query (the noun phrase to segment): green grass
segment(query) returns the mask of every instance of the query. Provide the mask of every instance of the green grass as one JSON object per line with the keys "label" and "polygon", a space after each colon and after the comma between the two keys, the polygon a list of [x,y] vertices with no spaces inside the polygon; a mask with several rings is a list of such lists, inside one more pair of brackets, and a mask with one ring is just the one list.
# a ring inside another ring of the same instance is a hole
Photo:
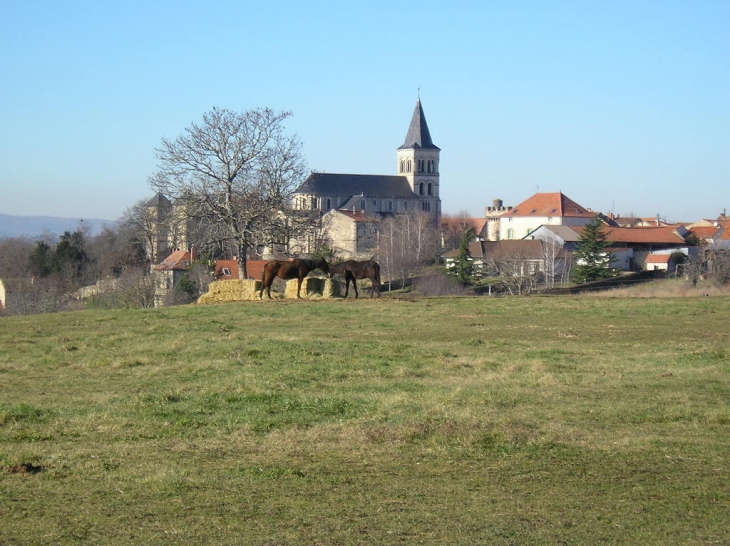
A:
{"label": "green grass", "polygon": [[709,544],[730,544],[727,516],[730,511],[730,298],[457,298],[255,302],[149,310],[92,311],[0,319],[0,544],[21,544]]}

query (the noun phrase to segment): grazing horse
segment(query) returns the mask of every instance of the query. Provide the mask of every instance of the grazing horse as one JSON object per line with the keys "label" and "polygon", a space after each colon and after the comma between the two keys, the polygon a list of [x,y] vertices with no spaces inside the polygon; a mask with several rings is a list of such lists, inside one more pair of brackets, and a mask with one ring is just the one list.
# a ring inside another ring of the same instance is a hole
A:
{"label": "grazing horse", "polygon": [[349,291],[349,284],[351,281],[355,291],[355,297],[358,298],[358,291],[356,281],[358,279],[370,279],[372,284],[371,291],[371,299],[377,291],[379,297],[380,294],[380,267],[378,263],[372,260],[366,261],[361,261],[349,260],[333,266],[331,270],[333,274],[337,274],[344,275],[346,284],[345,299],[348,295]]}
{"label": "grazing horse", "polygon": [[267,291],[268,298],[271,299],[270,289],[273,282],[276,277],[286,280],[298,278],[297,298],[300,298],[300,291],[303,278],[316,269],[321,269],[325,274],[330,275],[329,267],[327,262],[321,258],[316,260],[298,259],[287,261],[281,261],[277,260],[268,262],[264,265],[262,277],[262,285],[259,297],[262,298],[264,289]]}

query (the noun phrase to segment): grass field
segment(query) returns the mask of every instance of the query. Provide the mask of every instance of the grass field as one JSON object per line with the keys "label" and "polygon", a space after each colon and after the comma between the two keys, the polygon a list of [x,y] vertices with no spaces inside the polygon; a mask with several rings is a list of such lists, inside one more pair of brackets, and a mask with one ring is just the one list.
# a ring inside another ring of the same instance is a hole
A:
{"label": "grass field", "polygon": [[496,544],[730,544],[730,298],[443,298],[402,300],[383,297],[379,300],[267,301],[147,310],[91,311],[0,319],[0,544]]}

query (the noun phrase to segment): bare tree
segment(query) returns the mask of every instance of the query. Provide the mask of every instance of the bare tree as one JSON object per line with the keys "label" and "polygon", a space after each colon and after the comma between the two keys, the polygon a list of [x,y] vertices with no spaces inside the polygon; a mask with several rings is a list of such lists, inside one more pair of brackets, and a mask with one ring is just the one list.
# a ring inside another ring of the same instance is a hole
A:
{"label": "bare tree", "polygon": [[30,276],[30,264],[29,260],[36,244],[35,241],[25,237],[0,238],[0,279],[7,279],[24,278]]}
{"label": "bare tree", "polygon": [[450,250],[459,248],[464,234],[469,228],[473,228],[473,224],[469,221],[470,217],[467,211],[462,211],[454,215],[444,214],[441,217],[441,223],[440,227],[441,235],[441,245],[443,249]]}
{"label": "bare tree", "polygon": [[391,216],[381,224],[379,247],[382,267],[386,270],[386,274],[389,281],[396,278],[404,285],[417,269],[435,261],[438,250],[438,232],[426,213],[410,212]]}
{"label": "bare tree", "polygon": [[498,277],[505,290],[513,295],[525,295],[535,290],[543,276],[541,269],[541,257],[537,257],[522,250],[514,249],[505,249],[487,256],[485,260],[485,265],[488,275]]}
{"label": "bare tree", "polygon": [[548,237],[540,240],[542,257],[544,264],[545,284],[546,288],[553,288],[555,285],[555,279],[563,274],[566,267],[563,246],[557,238]]}
{"label": "bare tree", "polygon": [[161,148],[156,150],[159,163],[158,170],[150,179],[151,186],[182,205],[188,216],[208,228],[199,232],[205,235],[205,244],[229,242],[235,245],[238,254],[240,277],[247,278],[246,261],[248,251],[259,244],[274,244],[279,242],[286,232],[286,218],[289,211],[292,193],[303,179],[306,172],[298,138],[284,134],[283,122],[292,114],[288,112],[276,113],[269,109],[258,109],[237,113],[229,110],[215,108],[203,115],[202,124],[192,123],[175,141],[163,138]]}

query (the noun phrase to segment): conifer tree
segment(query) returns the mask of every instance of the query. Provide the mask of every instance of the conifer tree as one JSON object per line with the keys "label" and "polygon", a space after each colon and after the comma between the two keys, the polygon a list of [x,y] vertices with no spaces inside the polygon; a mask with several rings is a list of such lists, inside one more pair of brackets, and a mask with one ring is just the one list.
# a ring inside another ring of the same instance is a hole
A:
{"label": "conifer tree", "polygon": [[576,266],[574,272],[575,279],[580,282],[586,282],[606,278],[612,275],[610,265],[614,258],[613,254],[607,250],[609,244],[606,233],[601,230],[605,223],[596,215],[589,223],[584,226],[574,254],[576,259]]}
{"label": "conifer tree", "polygon": [[474,266],[472,257],[469,249],[469,245],[475,234],[475,229],[471,226],[463,235],[460,242],[459,253],[455,262],[455,271],[458,281],[462,284],[466,284],[471,282],[474,274]]}

